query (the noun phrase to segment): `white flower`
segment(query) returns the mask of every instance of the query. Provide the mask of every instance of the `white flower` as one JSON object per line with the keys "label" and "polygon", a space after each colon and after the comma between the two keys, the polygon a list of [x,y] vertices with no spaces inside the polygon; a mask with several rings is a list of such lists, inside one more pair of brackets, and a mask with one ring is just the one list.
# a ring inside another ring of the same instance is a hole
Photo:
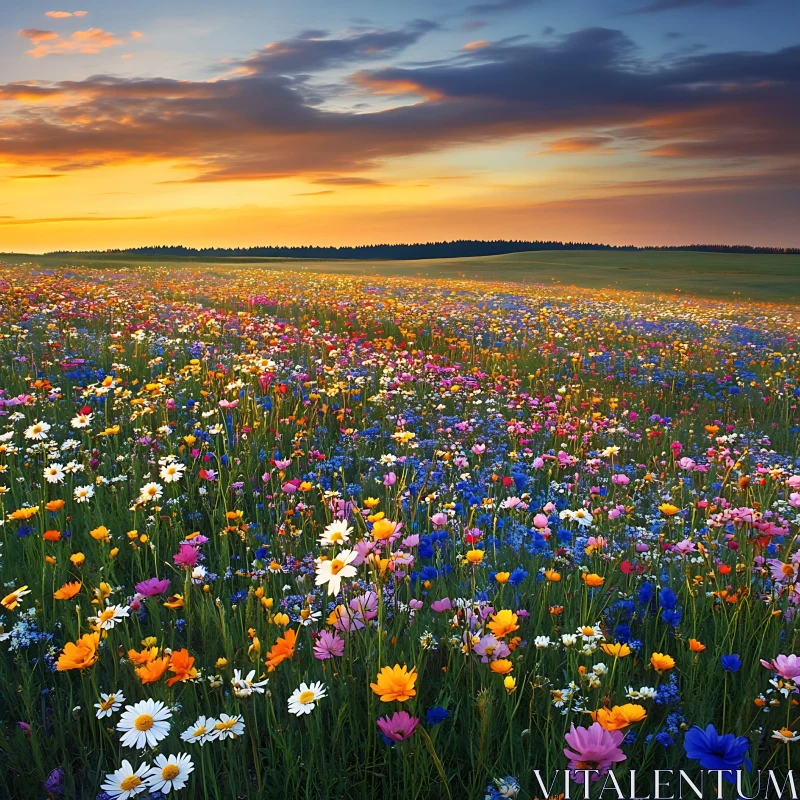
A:
{"label": "white flower", "polygon": [[94,488],[90,485],[86,486],[79,486],[74,489],[73,497],[77,503],[88,503],[90,499],[94,496]]}
{"label": "white flower", "polygon": [[213,729],[209,732],[208,737],[209,741],[218,740],[224,740],[230,738],[236,738],[244,732],[245,726],[240,715],[230,716],[223,713],[215,723]]}
{"label": "white flower", "polygon": [[321,547],[329,547],[338,544],[345,544],[349,542],[349,536],[353,530],[348,524],[346,520],[338,519],[327,525],[318,541]]}
{"label": "white flower", "polygon": [[47,434],[51,427],[47,422],[39,421],[25,429],[24,434],[26,439],[34,441],[42,441],[47,439]]}
{"label": "white flower", "polygon": [[800,734],[787,728],[779,730],[775,730],[771,738],[778,740],[785,743],[794,742],[800,740]]}
{"label": "white flower", "polygon": [[79,414],[71,420],[71,426],[76,429],[82,429],[88,427],[92,419],[92,413],[87,414]]}
{"label": "white flower", "polygon": [[602,676],[608,673],[608,668],[606,664],[601,662],[596,663],[592,668],[592,670],[596,676]]}
{"label": "white flower", "polygon": [[541,649],[545,649],[551,645],[551,641],[549,637],[544,635],[540,635],[535,637],[534,642],[536,648]]}
{"label": "white flower", "polygon": [[109,605],[101,611],[99,615],[87,618],[100,630],[108,630],[113,629],[118,622],[129,616],[130,607],[119,605]]}
{"label": "white flower", "polygon": [[194,724],[181,734],[181,739],[186,742],[195,743],[202,745],[209,740],[209,735],[218,721],[212,717],[199,716]]}
{"label": "white flower", "polygon": [[638,690],[634,690],[633,687],[628,687],[627,696],[629,699],[640,700],[651,700],[655,698],[656,694],[656,690],[651,687],[643,686]]}
{"label": "white flower", "polygon": [[312,683],[310,686],[303,681],[288,699],[288,711],[296,716],[299,716],[311,713],[320,699],[326,696],[325,688],[321,682]]}
{"label": "white flower", "polygon": [[577,642],[577,634],[563,634],[561,637],[562,644],[566,647],[574,646]]}
{"label": "white flower", "polygon": [[161,479],[166,483],[170,483],[177,482],[182,477],[186,467],[182,463],[176,462],[171,462],[162,467],[159,474]]}
{"label": "white flower", "polygon": [[141,488],[138,502],[143,503],[161,499],[162,495],[162,486],[155,482],[149,482]]}
{"label": "white flower", "polygon": [[264,687],[268,682],[268,678],[258,682],[254,682],[255,670],[251,670],[246,678],[242,678],[241,670],[235,669],[233,678],[231,680],[232,687],[235,695],[241,698],[248,697],[254,692],[260,694],[264,694]]}
{"label": "white flower", "polygon": [[63,483],[65,476],[64,467],[58,463],[53,463],[44,468],[43,475],[47,483],[56,484]]}
{"label": "white flower", "polygon": [[124,694],[120,691],[108,694],[100,693],[100,701],[93,706],[98,709],[95,716],[99,719],[111,716],[118,711],[125,699]]}
{"label": "white flower", "polygon": [[153,747],[169,734],[170,725],[169,720],[173,713],[160,701],[149,699],[127,707],[115,729],[123,733],[121,743],[126,746],[142,749],[147,746]]}
{"label": "white flower", "polygon": [[127,760],[123,760],[121,768],[106,776],[106,782],[102,784],[101,789],[109,794],[115,800],[127,800],[146,790],[146,786],[142,780],[149,768],[147,764],[143,764],[134,772],[133,767]]}
{"label": "white flower", "polygon": [[352,566],[351,562],[356,558],[357,554],[355,550],[343,550],[332,560],[318,560],[316,567],[316,577],[315,582],[318,587],[327,583],[327,592],[331,595],[339,594],[342,579],[354,577],[357,573],[356,567]]}
{"label": "white flower", "polygon": [[167,794],[173,789],[179,790],[185,787],[189,775],[194,769],[194,765],[189,754],[170,755],[169,758],[160,753],[155,759],[154,765],[147,773],[145,777],[148,787],[152,791],[159,791]]}

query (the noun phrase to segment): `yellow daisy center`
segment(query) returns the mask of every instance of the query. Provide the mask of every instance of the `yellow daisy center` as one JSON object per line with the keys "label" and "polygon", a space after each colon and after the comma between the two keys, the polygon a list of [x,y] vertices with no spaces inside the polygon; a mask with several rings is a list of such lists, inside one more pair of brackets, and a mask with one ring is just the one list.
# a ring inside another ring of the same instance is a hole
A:
{"label": "yellow daisy center", "polygon": [[196,737],[200,737],[206,734],[206,727],[204,726],[200,726],[193,731],[193,736]]}
{"label": "yellow daisy center", "polygon": [[216,723],[215,728],[217,730],[228,730],[232,728],[236,723],[236,719],[231,719],[226,721],[220,721]]}
{"label": "yellow daisy center", "polygon": [[180,774],[180,769],[177,765],[173,764],[168,764],[161,770],[161,775],[164,780],[172,780]]}
{"label": "yellow daisy center", "polygon": [[141,785],[142,781],[137,775],[132,775],[125,778],[121,783],[120,788],[125,791],[130,791],[137,788]]}
{"label": "yellow daisy center", "polygon": [[298,702],[303,705],[309,704],[314,700],[315,696],[314,692],[310,690],[306,690],[300,694],[298,698]]}
{"label": "yellow daisy center", "polygon": [[331,564],[331,574],[336,575],[345,567],[345,563],[339,559],[335,559]]}
{"label": "yellow daisy center", "polygon": [[154,721],[153,717],[148,714],[141,714],[134,720],[134,728],[139,731],[145,731],[149,730],[153,727]]}
{"label": "yellow daisy center", "polygon": [[111,708],[114,704],[116,699],[114,695],[110,695],[107,700],[101,700],[100,705],[101,710],[107,710]]}

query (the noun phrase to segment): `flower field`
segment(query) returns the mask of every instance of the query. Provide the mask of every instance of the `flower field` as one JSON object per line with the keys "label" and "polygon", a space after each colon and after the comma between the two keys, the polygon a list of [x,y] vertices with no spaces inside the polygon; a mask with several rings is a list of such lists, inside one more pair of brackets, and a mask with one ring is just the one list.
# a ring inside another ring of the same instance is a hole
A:
{"label": "flower field", "polygon": [[19,798],[450,798],[547,797],[535,775],[567,770],[597,796],[611,768],[621,783],[630,769],[739,769],[742,795],[763,769],[787,770],[800,759],[800,545],[800,365],[797,310],[793,307],[498,283],[295,273],[244,267],[3,270],[0,285],[0,796]]}

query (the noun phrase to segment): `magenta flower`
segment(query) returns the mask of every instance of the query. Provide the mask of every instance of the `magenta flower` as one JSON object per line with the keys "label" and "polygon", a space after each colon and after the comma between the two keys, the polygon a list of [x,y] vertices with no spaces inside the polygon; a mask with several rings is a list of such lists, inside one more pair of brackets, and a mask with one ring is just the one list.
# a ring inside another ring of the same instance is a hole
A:
{"label": "magenta flower", "polygon": [[173,556],[174,564],[188,568],[194,567],[198,562],[200,557],[200,553],[199,549],[188,544],[181,544],[178,553]]}
{"label": "magenta flower", "polygon": [[136,592],[144,597],[153,597],[165,593],[168,589],[170,581],[167,579],[159,580],[156,576],[139,583],[135,586]]}
{"label": "magenta flower", "polygon": [[386,716],[377,720],[377,724],[383,735],[392,740],[398,742],[404,741],[411,737],[420,721],[419,718],[410,716],[406,711],[396,712],[390,717]]}
{"label": "magenta flower", "polygon": [[453,608],[451,600],[448,597],[443,599],[434,601],[431,604],[431,610],[437,613],[442,613],[450,611]]}
{"label": "magenta flower", "polygon": [[581,770],[595,770],[589,780],[596,781],[607,773],[612,764],[626,760],[626,756],[619,747],[625,737],[621,731],[608,731],[595,721],[589,728],[577,727],[573,723],[569,732],[564,736],[568,747],[563,750],[564,754],[569,760],[569,766],[572,773],[572,779],[578,783],[584,783],[585,775]]}
{"label": "magenta flower", "polygon": [[332,633],[326,630],[322,630],[317,637],[313,648],[314,656],[319,660],[326,660],[334,657],[340,657],[344,654],[345,642],[337,633]]}
{"label": "magenta flower", "polygon": [[800,676],[800,657],[794,654],[786,655],[781,654],[770,662],[766,661],[762,659],[760,663],[765,667],[776,673],[786,680],[794,680]]}

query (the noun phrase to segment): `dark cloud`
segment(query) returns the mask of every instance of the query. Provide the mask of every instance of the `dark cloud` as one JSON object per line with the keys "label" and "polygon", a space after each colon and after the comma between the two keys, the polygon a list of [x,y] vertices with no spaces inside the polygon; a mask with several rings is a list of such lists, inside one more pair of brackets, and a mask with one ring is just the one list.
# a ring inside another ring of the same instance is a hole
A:
{"label": "dark cloud", "polygon": [[[0,160],[58,172],[137,159],[170,161],[194,169],[197,181],[246,180],[302,175],[324,186],[375,185],[365,174],[389,159],[473,143],[496,142],[522,137],[562,143],[560,152],[619,144],[632,152],[640,150],[655,158],[683,158],[709,160],[774,157],[796,162],[800,154],[800,45],[772,52],[734,52],[672,57],[669,61],[644,61],[634,43],[618,29],[590,28],[540,43],[512,40],[491,43],[447,61],[403,67],[393,66],[355,72],[348,87],[313,88],[305,74],[349,63],[361,65],[390,52],[396,53],[423,34],[423,22],[392,32],[357,32],[341,39],[297,38],[245,60],[248,69],[210,81],[180,81],[163,78],[131,79],[97,75],[82,81],[0,85],[0,97],[11,104],[0,122]],[[346,93],[366,92],[389,97],[388,106],[376,111],[334,111],[323,101]]]}
{"label": "dark cloud", "polygon": [[539,0],[488,0],[490,1],[471,5],[467,9],[468,13],[483,15],[502,13],[514,11],[534,5]]}
{"label": "dark cloud", "polygon": [[715,8],[724,9],[736,8],[754,4],[758,0],[656,0],[646,5],[624,13],[632,14],[661,12],[695,6],[707,6]]}

